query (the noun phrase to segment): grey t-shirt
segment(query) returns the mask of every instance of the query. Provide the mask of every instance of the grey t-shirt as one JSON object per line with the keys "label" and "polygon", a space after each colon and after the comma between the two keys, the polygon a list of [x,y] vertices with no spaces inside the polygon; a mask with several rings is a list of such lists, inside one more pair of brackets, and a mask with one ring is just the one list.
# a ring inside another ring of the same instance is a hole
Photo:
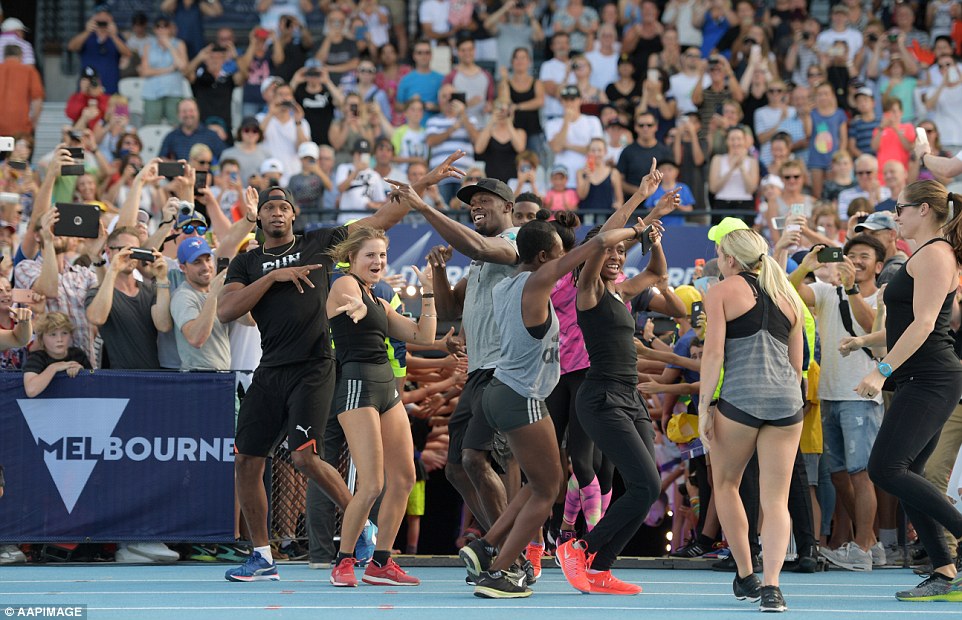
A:
{"label": "grey t-shirt", "polygon": [[[467,332],[466,343],[469,372],[479,369],[494,369],[500,357],[500,335],[495,317],[492,293],[494,286],[514,273],[516,267],[512,265],[502,265],[480,261],[472,261],[467,276],[468,280],[465,295],[462,325]],[[516,246],[516,236],[519,229],[515,227],[506,230],[497,235]]]}
{"label": "grey t-shirt", "polygon": [[208,297],[209,293],[198,291],[185,281],[174,293],[171,300],[171,313],[173,320],[176,343],[181,363],[180,370],[229,370],[231,366],[229,327],[215,318],[210,336],[200,349],[190,345],[182,331],[185,325],[199,316]]}
{"label": "grey t-shirt", "polygon": [[[106,322],[99,329],[104,345],[110,369],[153,370],[160,369],[158,358],[157,339],[158,332],[154,325],[150,309],[156,302],[156,292],[153,282],[141,282],[138,287],[138,294],[132,297],[114,289],[112,307]],[[92,288],[87,293],[85,304],[88,308],[100,288]]]}

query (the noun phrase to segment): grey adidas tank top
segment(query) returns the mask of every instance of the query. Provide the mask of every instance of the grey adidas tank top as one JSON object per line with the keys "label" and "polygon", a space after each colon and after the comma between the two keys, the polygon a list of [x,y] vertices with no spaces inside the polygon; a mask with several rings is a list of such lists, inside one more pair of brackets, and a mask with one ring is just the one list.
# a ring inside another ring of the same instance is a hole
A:
{"label": "grey adidas tank top", "polygon": [[557,317],[551,301],[547,300],[549,311],[549,325],[544,337],[540,339],[533,337],[523,323],[521,310],[524,285],[533,272],[522,272],[497,284],[493,289],[494,315],[499,327],[501,356],[495,368],[494,376],[525,398],[544,400],[555,388],[560,378],[559,339],[559,326]]}

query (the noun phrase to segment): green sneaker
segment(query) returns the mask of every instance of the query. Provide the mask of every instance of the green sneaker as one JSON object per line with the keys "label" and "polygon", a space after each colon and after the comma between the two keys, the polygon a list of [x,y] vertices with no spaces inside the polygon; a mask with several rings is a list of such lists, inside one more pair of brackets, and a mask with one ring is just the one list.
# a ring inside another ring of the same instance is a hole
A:
{"label": "green sneaker", "polygon": [[911,590],[896,592],[896,599],[903,601],[917,602],[938,601],[962,602],[962,579],[958,578],[951,580],[939,574],[933,574]]}

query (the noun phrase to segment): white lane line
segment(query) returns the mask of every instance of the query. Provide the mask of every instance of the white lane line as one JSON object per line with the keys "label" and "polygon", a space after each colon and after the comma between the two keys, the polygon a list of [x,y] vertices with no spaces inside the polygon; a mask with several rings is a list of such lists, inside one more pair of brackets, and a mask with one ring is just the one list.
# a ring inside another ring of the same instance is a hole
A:
{"label": "white lane line", "polygon": [[[724,607],[720,608],[667,606],[663,607],[643,606],[561,606],[514,605],[493,601],[491,605],[423,606],[391,605],[347,606],[291,606],[287,605],[235,606],[168,606],[146,607],[88,607],[88,612],[97,611],[109,612],[152,611],[240,611],[274,609],[287,610],[394,610],[461,610],[470,609],[474,610],[509,609],[521,611],[527,610],[614,611],[655,611],[676,612],[680,611],[709,612],[738,612],[749,608]],[[916,617],[923,615],[944,615],[951,612],[949,606],[934,610],[925,610],[913,606],[904,610],[871,610],[791,608],[794,613],[874,614],[905,615]]]}

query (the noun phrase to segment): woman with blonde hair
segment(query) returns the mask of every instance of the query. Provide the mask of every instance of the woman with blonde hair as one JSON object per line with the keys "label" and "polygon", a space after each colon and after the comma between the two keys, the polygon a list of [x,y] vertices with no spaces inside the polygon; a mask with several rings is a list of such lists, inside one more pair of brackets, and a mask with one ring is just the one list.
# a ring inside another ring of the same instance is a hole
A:
{"label": "woman with blonde hair", "polygon": [[359,226],[329,252],[335,262],[348,264],[346,275],[334,281],[326,304],[339,370],[333,409],[343,430],[358,474],[354,497],[345,511],[341,535],[341,546],[329,580],[336,587],[356,587],[354,545],[365,526],[371,507],[384,490],[378,517],[379,534],[372,560],[368,565],[362,580],[371,585],[416,586],[421,581],[406,574],[391,558],[391,552],[415,479],[413,441],[407,415],[397,390],[394,374],[387,355],[387,336],[421,344],[434,343],[437,319],[431,278],[414,269],[422,288],[422,312],[417,322],[402,316],[388,303],[374,295],[372,289],[386,273],[388,240],[383,230]]}
{"label": "woman with blonde hair", "polygon": [[[738,569],[732,588],[737,599],[761,600],[760,611],[780,612],[787,609],[779,587],[779,575],[784,557],[778,550],[788,548],[791,527],[788,509],[788,496],[792,469],[800,438],[804,410],[801,390],[804,322],[802,303],[776,261],[768,255],[768,243],[752,230],[735,230],[717,239],[718,266],[725,279],[709,290],[704,301],[708,324],[702,358],[699,409],[699,431],[703,443],[710,449],[715,506]],[[758,452],[761,507],[765,516],[761,530],[763,548],[775,552],[766,554],[763,583],[753,572],[746,513],[738,489],[748,461]],[[726,372],[717,401],[715,396],[723,364]]]}

